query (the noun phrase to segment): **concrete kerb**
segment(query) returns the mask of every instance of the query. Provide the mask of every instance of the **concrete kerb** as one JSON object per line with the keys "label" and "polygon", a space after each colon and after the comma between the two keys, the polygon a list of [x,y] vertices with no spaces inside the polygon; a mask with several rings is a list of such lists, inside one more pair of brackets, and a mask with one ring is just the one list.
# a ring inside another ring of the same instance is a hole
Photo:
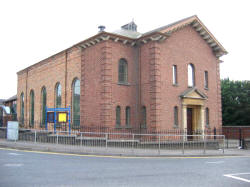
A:
{"label": "concrete kerb", "polygon": [[186,150],[184,156],[180,150],[169,150],[162,152],[160,156],[156,152],[148,151],[137,152],[131,151],[127,151],[127,152],[122,149],[113,148],[106,149],[102,147],[88,147],[70,146],[50,144],[39,143],[15,141],[0,140],[0,147],[3,148],[15,149],[19,150],[34,151],[44,152],[59,153],[74,154],[81,155],[85,155],[108,156],[115,156],[120,157],[118,156],[133,157],[184,157],[182,158],[189,157],[218,157],[241,156],[250,156],[250,150],[235,149],[225,150],[224,154],[217,150],[207,154],[203,154],[200,150]]}

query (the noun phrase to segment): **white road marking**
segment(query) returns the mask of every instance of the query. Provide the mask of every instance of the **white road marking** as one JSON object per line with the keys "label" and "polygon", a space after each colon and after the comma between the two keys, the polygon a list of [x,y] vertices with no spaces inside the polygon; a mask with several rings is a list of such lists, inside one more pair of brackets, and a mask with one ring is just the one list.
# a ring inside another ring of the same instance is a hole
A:
{"label": "white road marking", "polygon": [[13,153],[8,153],[9,155],[18,156],[22,155],[23,154]]}
{"label": "white road marking", "polygon": [[17,163],[7,163],[9,164],[4,164],[4,166],[9,167],[19,167],[23,166],[23,164]]}
{"label": "white road marking", "polygon": [[249,183],[250,183],[250,180],[242,178],[243,177],[236,177],[239,175],[250,175],[250,173],[238,173],[234,174],[227,174],[223,176],[231,178],[242,181]]}
{"label": "white road marking", "polygon": [[208,164],[220,164],[225,162],[223,161],[216,161],[212,162],[205,162]]}

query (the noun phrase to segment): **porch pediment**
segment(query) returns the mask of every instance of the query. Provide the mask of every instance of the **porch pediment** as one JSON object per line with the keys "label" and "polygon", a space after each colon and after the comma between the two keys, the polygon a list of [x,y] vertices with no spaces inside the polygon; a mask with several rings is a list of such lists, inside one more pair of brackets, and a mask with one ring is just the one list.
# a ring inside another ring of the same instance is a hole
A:
{"label": "porch pediment", "polygon": [[184,99],[185,98],[189,99],[193,99],[206,100],[207,98],[207,96],[196,88],[197,87],[192,87],[194,88],[190,88],[184,91],[180,96],[180,97]]}

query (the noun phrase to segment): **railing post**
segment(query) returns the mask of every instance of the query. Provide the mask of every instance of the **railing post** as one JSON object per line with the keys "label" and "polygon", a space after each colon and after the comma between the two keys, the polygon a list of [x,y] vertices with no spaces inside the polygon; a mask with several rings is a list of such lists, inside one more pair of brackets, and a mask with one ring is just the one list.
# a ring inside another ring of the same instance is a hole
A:
{"label": "railing post", "polygon": [[214,139],[216,139],[216,127],[214,127],[214,136],[215,134]]}
{"label": "railing post", "polygon": [[105,133],[105,138],[106,146],[105,146],[107,150],[108,146],[108,135],[109,134]]}
{"label": "railing post", "polygon": [[239,130],[239,146],[242,147],[242,131],[240,127]]}
{"label": "railing post", "polygon": [[81,137],[80,135],[80,146],[82,146],[83,136],[82,138],[82,133],[80,133]]}
{"label": "railing post", "polygon": [[160,133],[158,136],[158,153],[160,156]]}
{"label": "railing post", "polygon": [[56,144],[58,144],[58,134],[56,134]]}
{"label": "railing post", "polygon": [[34,142],[36,143],[36,140],[37,134],[35,129],[35,138]]}
{"label": "railing post", "polygon": [[133,133],[132,135],[132,151],[134,154],[134,145],[135,137],[134,139],[135,135]]}
{"label": "railing post", "polygon": [[203,137],[204,141],[204,149],[203,154],[206,154],[206,135],[203,135],[204,139]]}
{"label": "railing post", "polygon": [[184,156],[185,143],[185,135],[183,135],[182,142],[182,153]]}
{"label": "railing post", "polygon": [[225,145],[225,135],[223,135],[223,153],[224,155]]}

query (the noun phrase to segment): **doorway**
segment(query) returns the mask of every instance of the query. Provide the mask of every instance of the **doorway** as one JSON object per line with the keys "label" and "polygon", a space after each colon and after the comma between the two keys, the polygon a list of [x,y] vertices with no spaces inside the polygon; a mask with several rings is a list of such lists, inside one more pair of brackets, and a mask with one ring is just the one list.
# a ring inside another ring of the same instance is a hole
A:
{"label": "doorway", "polygon": [[[193,109],[191,108],[187,108],[187,135],[193,135],[193,122],[192,124],[193,120],[192,117],[193,119]],[[192,139],[192,136],[189,136],[188,139]]]}

